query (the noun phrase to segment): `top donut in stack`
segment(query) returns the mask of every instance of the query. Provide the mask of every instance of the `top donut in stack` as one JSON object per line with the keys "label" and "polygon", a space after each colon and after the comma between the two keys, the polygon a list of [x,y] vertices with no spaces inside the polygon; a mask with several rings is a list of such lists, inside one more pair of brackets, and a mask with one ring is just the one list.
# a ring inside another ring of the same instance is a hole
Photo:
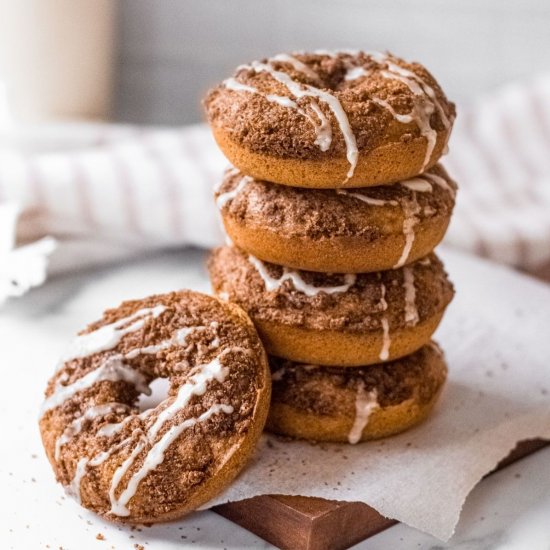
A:
{"label": "top donut in stack", "polygon": [[234,75],[210,92],[206,100],[207,113],[217,142],[229,160],[244,173],[258,179],[297,187],[335,188],[376,186],[411,178],[434,166],[444,151],[455,115],[454,105],[448,101],[436,81],[421,64],[406,62],[389,54],[369,54],[361,52],[318,52],[311,54],[278,55],[273,58],[240,66]]}
{"label": "top donut in stack", "polygon": [[455,203],[456,185],[437,161],[445,150],[456,111],[432,76],[419,63],[408,63],[389,54],[320,51],[313,53],[284,54],[238,67],[236,73],[210,92],[205,101],[209,121],[219,146],[233,164],[216,191],[216,200],[227,233],[234,246],[215,250],[208,264],[214,291],[221,297],[239,304],[250,314],[270,355],[273,372],[273,398],[267,427],[277,433],[316,440],[356,442],[401,431],[425,418],[436,400],[447,374],[441,350],[429,341],[453,295],[453,287],[433,249],[444,236]]}

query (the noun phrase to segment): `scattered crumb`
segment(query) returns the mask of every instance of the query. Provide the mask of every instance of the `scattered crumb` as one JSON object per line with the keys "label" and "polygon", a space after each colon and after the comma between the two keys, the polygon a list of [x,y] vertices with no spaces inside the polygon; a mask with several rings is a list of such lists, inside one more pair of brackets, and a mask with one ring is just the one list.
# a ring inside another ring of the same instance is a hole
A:
{"label": "scattered crumb", "polygon": [[99,533],[96,535],[96,539],[101,541],[105,540],[105,536],[101,533]]}
{"label": "scattered crumb", "polygon": [[140,544],[136,544],[138,543],[134,544],[134,549],[137,550],[146,550],[143,548],[145,547]]}

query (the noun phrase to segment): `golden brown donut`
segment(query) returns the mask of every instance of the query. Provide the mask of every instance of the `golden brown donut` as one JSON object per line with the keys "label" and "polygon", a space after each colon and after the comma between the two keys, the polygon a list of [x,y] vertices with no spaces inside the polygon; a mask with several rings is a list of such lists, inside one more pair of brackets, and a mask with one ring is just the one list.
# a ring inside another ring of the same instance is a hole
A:
{"label": "golden brown donut", "polygon": [[276,356],[304,363],[333,366],[362,366],[390,360],[412,353],[427,343],[438,325],[446,307],[453,297],[453,288],[439,259],[433,254],[401,269],[365,274],[326,274],[294,270],[263,262],[233,247],[215,249],[209,260],[209,271],[213,290],[219,297],[238,304],[250,315],[268,352]]}
{"label": "golden brown donut", "polygon": [[455,201],[456,186],[441,165],[437,165],[422,175],[396,184],[364,189],[336,190],[295,188],[256,180],[233,169],[228,171],[221,185],[216,191],[216,199],[227,234],[236,246],[263,260],[293,268],[323,272],[344,272],[353,273],[377,271],[400,267],[430,253],[443,237],[448,225]]}
{"label": "golden brown donut", "polygon": [[244,173],[258,179],[294,186],[316,188],[359,187],[385,184],[413,177],[434,165],[445,150],[455,116],[455,106],[448,101],[432,75],[420,64],[407,62],[390,54],[355,52],[321,52],[284,54],[238,67],[234,75],[210,91],[205,100],[206,112],[215,138],[226,157]]}
{"label": "golden brown donut", "polygon": [[[73,341],[48,385],[40,419],[40,429],[45,450],[58,480],[83,506],[111,520],[129,523],[150,523],[174,519],[195,509],[223,490],[245,465],[261,434],[268,411],[271,386],[267,358],[250,319],[239,307],[196,292],[182,291],[123,303],[117,308],[106,311],[101,320],[92,324]],[[142,411],[138,409],[138,396],[149,393],[149,384],[156,378],[169,378],[170,386],[168,397],[156,407]]]}
{"label": "golden brown donut", "polygon": [[432,342],[410,355],[389,363],[351,369],[345,368],[305,365],[270,357],[273,385],[271,406],[266,427],[270,431],[281,435],[317,441],[358,443],[399,433],[417,424],[426,418],[436,402],[446,379],[447,369],[441,350]]}

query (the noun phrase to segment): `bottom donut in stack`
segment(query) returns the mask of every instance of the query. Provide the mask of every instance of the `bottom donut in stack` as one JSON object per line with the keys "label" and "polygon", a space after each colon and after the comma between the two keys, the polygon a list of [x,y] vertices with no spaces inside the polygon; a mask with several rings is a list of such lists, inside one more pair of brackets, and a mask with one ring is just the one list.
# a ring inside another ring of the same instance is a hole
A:
{"label": "bottom donut in stack", "polygon": [[404,431],[425,419],[435,404],[446,379],[447,369],[441,350],[433,341],[412,354],[392,362],[355,368],[305,365],[270,356],[270,364],[272,371],[272,400],[266,428],[276,434],[318,441],[355,443],[388,436]]}
{"label": "bottom donut in stack", "polygon": [[455,292],[440,261],[434,253],[400,269],[360,274],[329,274],[295,270],[262,261],[234,247],[223,247],[214,251],[209,261],[209,269],[213,290],[220,298],[239,304],[251,317],[269,354],[273,383],[273,398],[266,428],[277,434],[312,440],[355,443],[398,433],[422,421],[431,411],[445,382],[447,370],[441,349],[430,340]]}

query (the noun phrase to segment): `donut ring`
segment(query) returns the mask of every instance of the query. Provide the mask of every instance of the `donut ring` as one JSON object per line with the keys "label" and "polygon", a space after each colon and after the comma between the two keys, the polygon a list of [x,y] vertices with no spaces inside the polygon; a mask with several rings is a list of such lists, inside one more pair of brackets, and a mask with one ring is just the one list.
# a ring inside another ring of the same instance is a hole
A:
{"label": "donut ring", "polygon": [[430,343],[414,353],[391,363],[351,369],[305,365],[270,357],[273,383],[273,391],[267,429],[277,434],[316,441],[356,443],[397,434],[417,424],[426,418],[435,404],[446,379],[447,369],[442,352],[436,344]]}
{"label": "donut ring", "polygon": [[359,187],[385,184],[410,178],[433,166],[445,151],[455,115],[454,104],[448,101],[436,81],[424,67],[417,63],[408,63],[390,54],[355,52],[320,52],[281,54],[269,59],[238,67],[234,75],[209,92],[205,100],[207,116],[217,143],[231,163],[244,173],[259,179],[293,186],[318,188]]}
{"label": "donut ring", "polygon": [[216,199],[227,234],[236,246],[265,261],[298,269],[323,272],[368,272],[392,269],[414,261],[430,253],[443,237],[448,226],[455,201],[456,186],[440,164],[418,177],[393,185],[365,189],[343,190],[307,190],[258,181],[235,170],[229,170],[216,193]]}
{"label": "donut ring", "polygon": [[[245,464],[260,437],[268,411],[270,394],[270,377],[265,353],[251,322],[240,308],[196,292],[182,291],[123,303],[118,308],[106,311],[101,320],[92,324],[76,338],[48,385],[39,425],[45,450],[58,480],[85,507],[111,520],[129,523],[150,523],[174,519],[197,508],[225,488]],[[159,376],[170,380],[169,397],[154,408],[140,412],[137,406],[138,395],[149,392],[149,384]]]}
{"label": "donut ring", "polygon": [[209,271],[213,291],[221,298],[238,304],[249,314],[259,333],[268,353],[297,362],[320,365],[353,367],[374,364],[395,359],[414,352],[429,341],[454,293],[440,260],[434,254],[400,269],[373,273],[355,274],[326,274],[304,271],[297,271],[261,261],[233,247],[215,249],[209,260]]}

